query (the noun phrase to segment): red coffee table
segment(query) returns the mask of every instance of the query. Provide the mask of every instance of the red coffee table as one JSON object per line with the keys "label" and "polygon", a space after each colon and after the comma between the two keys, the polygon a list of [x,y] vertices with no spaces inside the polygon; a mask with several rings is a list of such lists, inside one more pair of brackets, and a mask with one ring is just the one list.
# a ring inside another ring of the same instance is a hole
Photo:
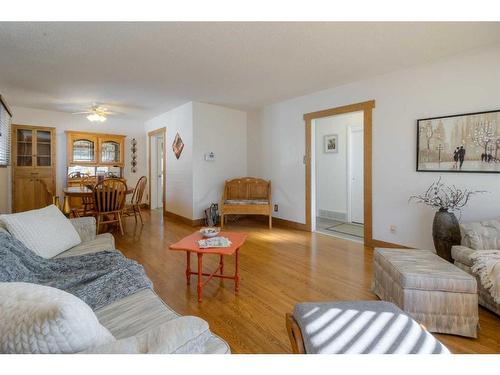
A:
{"label": "red coffee table", "polygon": [[[224,248],[213,248],[203,249],[198,246],[198,240],[203,239],[202,233],[196,232],[184,238],[178,242],[170,245],[169,249],[175,251],[186,251],[187,259],[186,273],[187,285],[190,285],[190,276],[197,274],[198,276],[197,290],[198,296],[198,302],[202,302],[202,289],[213,277],[231,279],[235,281],[235,292],[238,292],[240,279],[239,274],[239,259],[238,255],[240,247],[243,245],[247,237],[247,233],[238,233],[221,231],[219,236],[228,238],[232,243],[230,247]],[[202,268],[203,254],[212,254],[220,256],[219,264],[216,270],[211,273],[203,273]],[[235,255],[235,271],[234,276],[224,275],[224,255]],[[196,253],[198,260],[198,265],[197,272],[191,271],[190,262],[191,252]],[[202,276],[209,276],[204,281]]]}

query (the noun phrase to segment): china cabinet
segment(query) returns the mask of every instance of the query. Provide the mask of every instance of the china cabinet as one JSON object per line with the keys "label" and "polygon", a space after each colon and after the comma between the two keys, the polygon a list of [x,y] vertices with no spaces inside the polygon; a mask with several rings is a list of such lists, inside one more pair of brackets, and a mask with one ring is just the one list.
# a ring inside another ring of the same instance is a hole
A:
{"label": "china cabinet", "polygon": [[55,193],[55,168],[56,164],[55,157],[56,153],[55,132],[55,128],[24,125],[12,125],[12,152],[13,175],[12,193],[13,211],[18,212],[45,207],[46,205],[50,204],[51,198]]}

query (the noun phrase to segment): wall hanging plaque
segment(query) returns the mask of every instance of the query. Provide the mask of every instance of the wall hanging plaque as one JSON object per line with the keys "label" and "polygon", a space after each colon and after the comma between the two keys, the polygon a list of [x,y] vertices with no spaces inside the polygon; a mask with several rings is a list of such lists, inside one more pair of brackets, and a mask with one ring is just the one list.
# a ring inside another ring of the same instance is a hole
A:
{"label": "wall hanging plaque", "polygon": [[180,133],[177,133],[173,142],[172,147],[174,153],[177,159],[179,159],[181,155],[182,151],[184,147],[184,144],[179,134]]}
{"label": "wall hanging plaque", "polygon": [[132,173],[136,173],[137,171],[137,142],[135,138],[134,137],[131,141],[131,171]]}

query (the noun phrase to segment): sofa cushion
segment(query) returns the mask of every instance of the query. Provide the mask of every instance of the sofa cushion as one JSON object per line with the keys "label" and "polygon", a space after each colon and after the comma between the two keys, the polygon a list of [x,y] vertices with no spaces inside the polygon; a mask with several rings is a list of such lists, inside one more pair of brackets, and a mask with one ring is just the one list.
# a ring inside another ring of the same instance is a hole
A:
{"label": "sofa cushion", "polygon": [[404,289],[415,289],[431,291],[441,291],[465,293],[477,293],[477,284],[475,278],[446,261],[430,251],[424,250],[396,249],[384,249],[376,248],[374,256],[375,262],[381,266],[384,270],[390,274],[392,280],[397,283]]}
{"label": "sofa cushion", "polygon": [[299,326],[303,337],[306,353],[311,354],[386,354],[390,353],[407,354],[449,354],[448,349],[422,327],[406,313],[392,303],[379,301],[345,301],[347,302],[307,303],[302,303],[295,306],[293,315]]}
{"label": "sofa cushion", "polygon": [[[124,339],[131,336],[141,335],[180,317],[180,316],[165,303],[150,289],[145,289],[122,299],[100,309],[95,312],[100,322],[104,326],[118,339]],[[204,342],[203,346],[190,353],[225,354],[230,353],[230,349],[227,343],[216,335],[210,333],[210,337]]]}
{"label": "sofa cushion", "polygon": [[35,284],[17,283],[0,283],[0,346],[0,352],[5,353],[76,353],[91,347],[113,342],[114,338],[105,327],[101,325],[90,307],[81,300],[71,294],[55,288]]}
{"label": "sofa cushion", "polygon": [[469,247],[475,250],[487,250],[500,249],[500,221],[496,220],[489,220],[491,221],[486,221],[471,223],[465,223],[460,225],[462,240],[462,245]]}
{"label": "sofa cushion", "polygon": [[102,251],[116,251],[115,247],[114,238],[112,234],[108,233],[104,233],[98,235],[92,240],[84,242],[61,253],[54,258],[61,258],[65,257],[78,256],[86,254],[94,253]]}
{"label": "sofa cushion", "polygon": [[0,221],[2,221],[9,232],[29,249],[38,255],[44,258],[51,258],[64,251],[81,243],[81,239],[74,227],[56,206],[52,205],[41,209],[12,214],[0,215]]}
{"label": "sofa cushion", "polygon": [[133,336],[118,340],[114,342],[91,348],[84,351],[84,353],[111,354],[121,353],[130,354],[162,354],[185,353],[199,353],[211,335],[207,322],[199,318],[192,316],[183,316],[164,323],[149,330],[137,336]]}

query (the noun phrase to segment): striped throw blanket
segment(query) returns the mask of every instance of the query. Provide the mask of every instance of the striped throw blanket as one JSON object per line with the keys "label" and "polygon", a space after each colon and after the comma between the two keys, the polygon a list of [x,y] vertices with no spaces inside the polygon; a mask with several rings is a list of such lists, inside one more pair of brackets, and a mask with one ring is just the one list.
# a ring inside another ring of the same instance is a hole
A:
{"label": "striped throw blanket", "polygon": [[473,272],[479,276],[481,283],[485,289],[487,289],[496,303],[500,304],[500,250],[483,250],[474,252],[471,256],[473,263],[471,268]]}

